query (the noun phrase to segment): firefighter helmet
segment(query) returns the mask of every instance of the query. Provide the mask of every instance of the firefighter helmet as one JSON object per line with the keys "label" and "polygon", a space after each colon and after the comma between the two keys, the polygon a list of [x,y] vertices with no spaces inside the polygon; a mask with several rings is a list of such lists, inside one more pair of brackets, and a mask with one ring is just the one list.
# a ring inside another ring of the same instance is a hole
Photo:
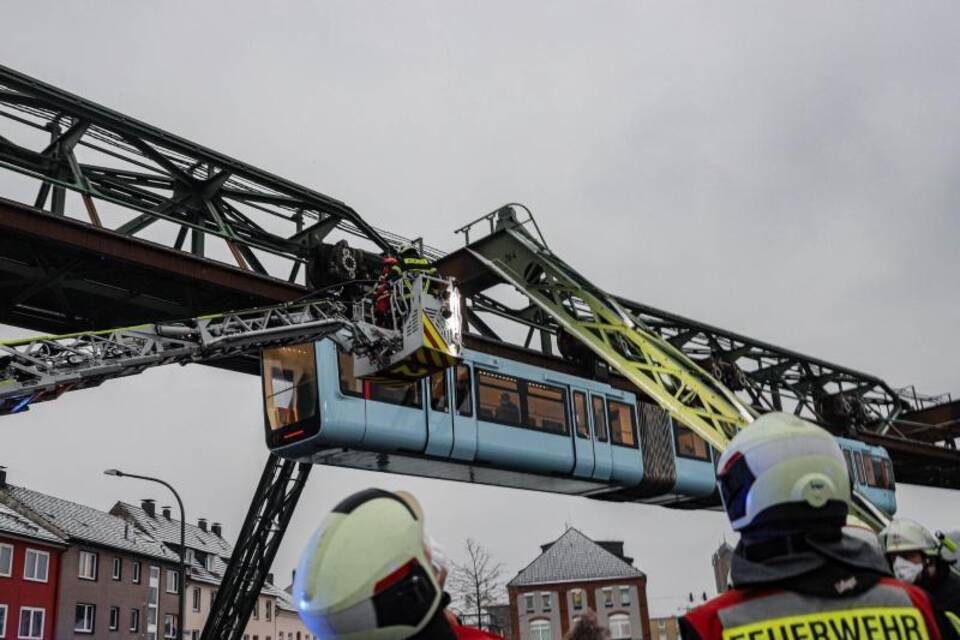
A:
{"label": "firefighter helmet", "polygon": [[314,634],[324,638],[387,640],[403,640],[423,630],[441,608],[442,590],[435,577],[425,545],[421,511],[405,497],[379,489],[368,489],[348,497],[335,507],[311,538],[300,560],[295,578],[293,595],[301,617]]}
{"label": "firefighter helmet", "polygon": [[838,518],[837,528],[842,527],[850,503],[850,482],[842,453],[835,438],[825,430],[790,414],[774,412],[763,415],[735,436],[718,462],[718,483],[723,504],[734,530],[741,531],[776,518],[780,526],[794,524],[801,529],[807,525],[822,524],[821,517],[831,523]]}
{"label": "firefighter helmet", "polygon": [[935,556],[939,554],[940,544],[930,531],[917,522],[907,518],[895,518],[880,532],[879,537],[885,553],[890,554],[919,551],[929,556]]}

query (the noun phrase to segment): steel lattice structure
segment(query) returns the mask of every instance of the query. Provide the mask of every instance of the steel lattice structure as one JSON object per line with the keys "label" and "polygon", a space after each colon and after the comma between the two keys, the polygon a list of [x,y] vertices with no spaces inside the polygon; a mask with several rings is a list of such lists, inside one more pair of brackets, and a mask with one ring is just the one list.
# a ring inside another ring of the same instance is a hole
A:
{"label": "steel lattice structure", "polygon": [[[178,229],[172,247],[200,256],[210,255],[207,238],[218,238],[226,244],[234,261],[243,268],[293,281],[303,277],[303,265],[310,260],[312,250],[335,229],[370,241],[384,251],[405,239],[372,227],[351,208],[340,201],[37,80],[0,65],[0,122],[8,126],[0,128],[0,167],[37,179],[34,206],[61,216],[67,215],[66,192],[79,193],[91,224],[104,226],[103,203],[115,206],[124,219],[110,228],[133,237],[160,223],[171,223]],[[264,256],[280,257],[289,270],[282,271]]]}

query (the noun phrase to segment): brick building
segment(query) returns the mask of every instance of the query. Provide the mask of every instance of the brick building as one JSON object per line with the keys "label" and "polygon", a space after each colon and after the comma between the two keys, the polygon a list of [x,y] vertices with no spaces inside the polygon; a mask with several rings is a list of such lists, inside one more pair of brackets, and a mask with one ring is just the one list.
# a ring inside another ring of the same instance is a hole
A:
{"label": "brick building", "polygon": [[52,531],[36,524],[4,504],[0,504],[0,638],[49,638],[54,636],[54,631],[61,554],[66,547],[66,541]]}
{"label": "brick building", "polygon": [[541,554],[508,583],[513,640],[559,640],[588,608],[595,611],[601,624],[608,627],[614,640],[640,640],[651,637],[646,596],[646,577],[623,552],[623,543],[619,541],[594,541],[576,529],[571,528],[555,541],[541,546]]}
{"label": "brick building", "polygon": [[[0,489],[0,503],[29,521],[53,533],[65,543],[66,548],[60,553],[56,592],[56,605],[48,614],[54,626],[42,638],[143,638],[147,640],[176,637],[177,594],[180,584],[175,555],[158,542],[134,528],[126,521],[96,509],[17,486],[5,484]],[[8,591],[0,587],[0,601]]]}
{"label": "brick building", "polygon": [[[232,545],[223,536],[223,531],[220,523],[209,523],[207,519],[200,518],[196,525],[186,523],[185,530],[186,565],[186,596],[184,634],[185,640],[198,640],[212,606],[216,594],[233,550]],[[269,575],[244,630],[244,640],[313,640],[284,592],[273,585],[273,576]],[[153,500],[142,500],[140,507],[119,501],[111,510],[111,514],[123,519],[160,542],[176,555],[180,552],[180,520],[173,517],[172,510],[168,507],[157,509]]]}
{"label": "brick building", "polygon": [[675,616],[654,617],[650,619],[650,626],[652,634],[651,640],[678,640],[680,636],[679,631],[678,618]]}

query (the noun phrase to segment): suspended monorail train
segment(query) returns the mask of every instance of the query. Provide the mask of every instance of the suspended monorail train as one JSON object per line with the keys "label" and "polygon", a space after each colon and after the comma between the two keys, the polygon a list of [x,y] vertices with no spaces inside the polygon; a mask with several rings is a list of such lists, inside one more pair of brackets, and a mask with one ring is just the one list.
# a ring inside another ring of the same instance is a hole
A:
{"label": "suspended monorail train", "polygon": [[[610,376],[606,382],[587,378],[561,361],[532,351],[471,337],[459,363],[420,381],[401,385],[365,381],[354,376],[354,358],[340,351],[331,340],[265,350],[262,355],[266,443],[280,457],[322,464],[586,496],[604,500],[635,501],[681,507],[704,507],[718,504],[715,491],[715,453],[699,435],[672,420],[665,410],[638,397],[627,381]],[[856,490],[889,516],[896,512],[893,467],[884,448],[838,437]]]}

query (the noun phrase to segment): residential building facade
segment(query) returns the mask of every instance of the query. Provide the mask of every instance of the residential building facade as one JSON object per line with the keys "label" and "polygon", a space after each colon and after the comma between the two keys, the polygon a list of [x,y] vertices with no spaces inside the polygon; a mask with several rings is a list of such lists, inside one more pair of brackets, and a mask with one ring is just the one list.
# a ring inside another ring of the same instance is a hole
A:
{"label": "residential building facade", "polygon": [[[176,639],[177,593],[180,584],[175,555],[149,536],[144,535],[122,519],[92,508],[4,482],[0,490],[0,504],[27,520],[55,534],[67,547],[60,552],[56,565],[55,605],[44,617],[48,616],[53,624],[41,637],[62,639],[85,638],[142,638],[146,640]],[[31,640],[39,636],[28,635]],[[1,600],[5,590],[0,590]]]}
{"label": "residential building facade", "polygon": [[33,639],[54,637],[59,574],[61,555],[67,543],[55,533],[34,523],[0,502],[0,638],[16,638]]}
{"label": "residential building facade", "polygon": [[554,542],[542,545],[540,555],[508,583],[513,639],[518,640],[559,640],[588,609],[595,611],[601,624],[609,628],[613,640],[642,640],[650,637],[649,618],[646,595],[646,576],[632,564],[632,559],[623,555],[623,542],[595,542],[576,529],[570,528]]}
{"label": "residential building facade", "polygon": [[654,617],[650,619],[650,626],[652,634],[651,640],[680,640],[679,628],[677,616],[665,616],[663,617]]}

